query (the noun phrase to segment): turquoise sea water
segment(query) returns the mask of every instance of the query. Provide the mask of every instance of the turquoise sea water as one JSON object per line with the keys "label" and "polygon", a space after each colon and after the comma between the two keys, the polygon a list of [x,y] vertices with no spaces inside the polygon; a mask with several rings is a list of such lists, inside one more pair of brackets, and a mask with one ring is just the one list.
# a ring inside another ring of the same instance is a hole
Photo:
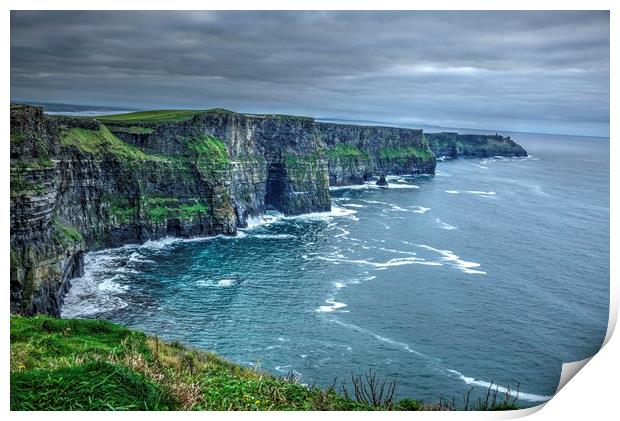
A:
{"label": "turquoise sea water", "polygon": [[215,352],[242,364],[256,366],[276,374],[295,373],[302,383],[328,385],[373,368],[379,375],[397,379],[396,394],[432,401],[439,397],[459,399],[471,387],[482,396],[491,381],[504,387],[520,385],[521,404],[534,405],[554,394],[563,362],[585,359],[598,351],[606,332],[609,302],[609,139],[564,136],[512,134],[531,153],[529,158],[462,159],[438,163],[435,177],[392,177],[388,190],[370,185],[333,189],[333,212],[289,218],[274,214],[258,219],[237,237],[185,240],[170,239],[87,254],[85,277],[74,280],[63,310],[63,317],[102,318]]}

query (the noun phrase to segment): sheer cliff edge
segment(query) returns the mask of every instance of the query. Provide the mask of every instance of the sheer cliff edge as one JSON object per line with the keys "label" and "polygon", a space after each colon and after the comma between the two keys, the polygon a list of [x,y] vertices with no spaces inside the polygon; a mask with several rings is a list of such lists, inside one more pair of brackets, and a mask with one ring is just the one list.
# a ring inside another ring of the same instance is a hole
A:
{"label": "sheer cliff edge", "polygon": [[[434,175],[437,154],[450,148],[442,137],[441,150],[434,151],[433,144],[421,130],[387,127],[347,125],[317,122],[313,118],[278,115],[249,115],[218,109],[202,111],[190,110],[149,111],[92,118],[47,116],[41,108],[24,105],[11,105],[11,267],[10,271],[11,311],[15,313],[59,315],[64,294],[70,286],[70,279],[83,275],[83,252],[159,239],[169,236],[188,237],[236,234],[238,228],[247,226],[247,219],[271,209],[290,215],[331,210],[329,187],[363,183],[383,175],[416,174]],[[481,145],[495,146],[498,153],[485,149],[491,155],[521,155],[508,137],[478,136]],[[456,134],[452,156],[458,156],[464,139]]]}

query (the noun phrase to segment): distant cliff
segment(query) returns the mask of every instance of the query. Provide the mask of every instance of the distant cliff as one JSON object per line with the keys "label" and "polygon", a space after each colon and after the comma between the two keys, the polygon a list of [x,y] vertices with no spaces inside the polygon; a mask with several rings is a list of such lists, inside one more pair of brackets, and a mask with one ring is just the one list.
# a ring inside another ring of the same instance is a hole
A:
{"label": "distant cliff", "polygon": [[464,134],[460,134],[453,132],[442,132],[440,133],[426,133],[425,135],[428,140],[431,149],[438,158],[477,157],[506,156],[527,156],[527,152],[522,147],[512,140],[509,136],[505,137],[497,134],[493,135]]}
{"label": "distant cliff", "polygon": [[71,278],[83,274],[83,252],[172,236],[188,237],[220,234],[235,235],[238,227],[245,226],[248,218],[271,208],[290,215],[330,210],[329,185],[358,184],[383,174],[434,174],[436,160],[421,130],[321,123],[305,117],[270,115],[245,115],[219,109],[206,111],[157,111],[93,118],[45,117],[41,108],[21,105],[11,105],[11,311],[26,314],[42,313],[58,315]]}

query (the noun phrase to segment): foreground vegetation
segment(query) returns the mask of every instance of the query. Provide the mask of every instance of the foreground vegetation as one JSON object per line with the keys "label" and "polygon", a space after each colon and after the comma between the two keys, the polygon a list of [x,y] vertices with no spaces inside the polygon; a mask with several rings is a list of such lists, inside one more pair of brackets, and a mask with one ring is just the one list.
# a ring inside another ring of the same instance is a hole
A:
{"label": "foreground vegetation", "polygon": [[[440,402],[430,405],[411,399],[393,401],[395,383],[381,380],[372,372],[365,376],[352,376],[351,392],[345,388],[341,396],[334,387],[324,390],[314,386],[308,387],[297,383],[293,377],[279,378],[258,370],[241,367],[210,353],[190,349],[176,342],[167,343],[153,337],[104,321],[94,320],[59,319],[42,316],[31,318],[11,316],[10,402],[11,410],[396,410],[455,409],[454,404]],[[487,398],[487,409],[515,409],[514,402],[489,406]]]}

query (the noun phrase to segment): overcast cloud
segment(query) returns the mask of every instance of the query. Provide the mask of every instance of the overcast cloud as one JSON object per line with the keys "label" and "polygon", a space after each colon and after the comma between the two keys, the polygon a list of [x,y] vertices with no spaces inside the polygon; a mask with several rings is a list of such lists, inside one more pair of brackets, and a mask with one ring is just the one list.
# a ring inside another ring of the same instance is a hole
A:
{"label": "overcast cloud", "polygon": [[11,99],[18,100],[103,105],[140,108],[203,108],[222,107],[242,112],[284,113],[336,118],[416,124],[424,123],[444,126],[555,133],[609,135],[609,12],[177,12],[23,12],[11,12]]}

